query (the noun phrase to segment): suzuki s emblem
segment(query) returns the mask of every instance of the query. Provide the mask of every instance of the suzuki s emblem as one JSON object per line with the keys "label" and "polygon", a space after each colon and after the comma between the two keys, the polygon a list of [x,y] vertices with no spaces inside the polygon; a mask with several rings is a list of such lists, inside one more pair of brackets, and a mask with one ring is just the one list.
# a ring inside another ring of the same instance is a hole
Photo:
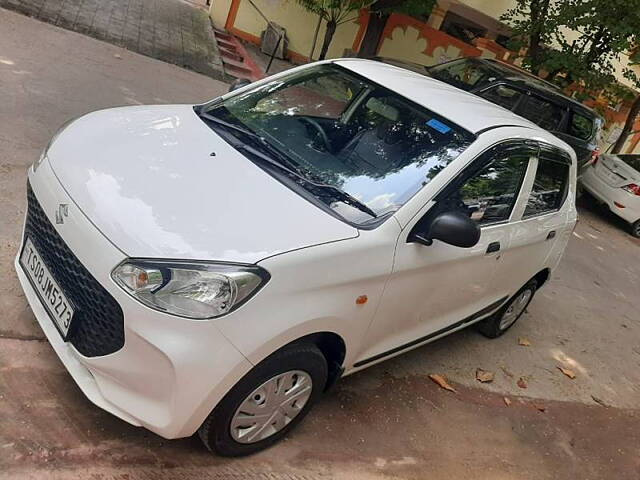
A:
{"label": "suzuki s emblem", "polygon": [[56,224],[63,224],[64,222],[64,218],[68,216],[68,204],[59,204],[55,216],[56,220]]}

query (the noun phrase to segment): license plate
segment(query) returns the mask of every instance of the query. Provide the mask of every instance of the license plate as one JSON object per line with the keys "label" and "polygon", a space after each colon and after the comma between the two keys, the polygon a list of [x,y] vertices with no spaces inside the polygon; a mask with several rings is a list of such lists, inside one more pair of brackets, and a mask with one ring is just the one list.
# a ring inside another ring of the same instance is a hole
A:
{"label": "license plate", "polygon": [[71,303],[67,300],[58,284],[49,271],[42,258],[29,238],[27,238],[20,259],[20,263],[38,294],[42,303],[49,313],[64,338],[66,338],[72,319],[74,311]]}

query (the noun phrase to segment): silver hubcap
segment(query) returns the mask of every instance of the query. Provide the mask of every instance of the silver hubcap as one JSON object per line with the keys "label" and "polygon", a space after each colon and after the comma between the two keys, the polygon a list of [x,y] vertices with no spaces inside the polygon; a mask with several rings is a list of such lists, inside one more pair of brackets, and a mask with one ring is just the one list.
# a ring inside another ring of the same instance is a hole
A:
{"label": "silver hubcap", "polygon": [[523,312],[532,296],[532,291],[528,289],[520,293],[511,303],[501,318],[499,326],[500,330],[505,330],[513,324]]}
{"label": "silver hubcap", "polygon": [[280,431],[300,413],[312,393],[312,379],[307,373],[299,370],[293,370],[278,375],[266,381],[247,396],[236,411],[231,421],[230,432],[233,439],[238,442],[247,444],[260,441]]}

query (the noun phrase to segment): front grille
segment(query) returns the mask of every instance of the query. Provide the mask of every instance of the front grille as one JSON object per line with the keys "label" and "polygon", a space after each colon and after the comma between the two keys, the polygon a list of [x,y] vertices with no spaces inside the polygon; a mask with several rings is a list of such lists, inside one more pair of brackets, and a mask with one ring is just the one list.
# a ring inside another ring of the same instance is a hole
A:
{"label": "front grille", "polygon": [[25,236],[30,238],[51,273],[74,308],[74,315],[67,338],[79,352],[88,357],[93,357],[111,354],[124,346],[124,325],[122,309],[116,301],[100,284],[81,263],[66,245],[46,216],[29,185],[27,186],[28,206],[25,228]]}

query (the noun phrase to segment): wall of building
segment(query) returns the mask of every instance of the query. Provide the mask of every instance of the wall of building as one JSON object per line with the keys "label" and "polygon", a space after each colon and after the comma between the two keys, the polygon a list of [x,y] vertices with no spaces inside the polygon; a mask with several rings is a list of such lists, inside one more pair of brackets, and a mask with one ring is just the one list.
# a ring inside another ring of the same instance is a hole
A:
{"label": "wall of building", "polygon": [[[254,4],[260,9],[269,20],[285,28],[288,42],[289,53],[293,60],[299,62],[308,60],[313,43],[314,34],[318,21],[318,16],[306,10],[293,0],[253,0]],[[255,43],[259,43],[260,34],[266,29],[266,21],[256,10],[251,3],[245,0],[212,0],[211,15],[215,25],[227,29],[241,38]],[[341,24],[337,29],[328,52],[328,57],[333,58],[344,56],[344,50],[352,47],[360,28],[359,22],[360,12],[354,12],[351,16],[352,21]],[[322,21],[314,53],[314,59],[318,57],[326,29],[326,23]]]}
{"label": "wall of building", "polygon": [[481,56],[483,52],[479,49],[467,44],[409,16],[394,14],[388,20],[378,52],[380,56],[399,59],[429,66],[464,56]]}

